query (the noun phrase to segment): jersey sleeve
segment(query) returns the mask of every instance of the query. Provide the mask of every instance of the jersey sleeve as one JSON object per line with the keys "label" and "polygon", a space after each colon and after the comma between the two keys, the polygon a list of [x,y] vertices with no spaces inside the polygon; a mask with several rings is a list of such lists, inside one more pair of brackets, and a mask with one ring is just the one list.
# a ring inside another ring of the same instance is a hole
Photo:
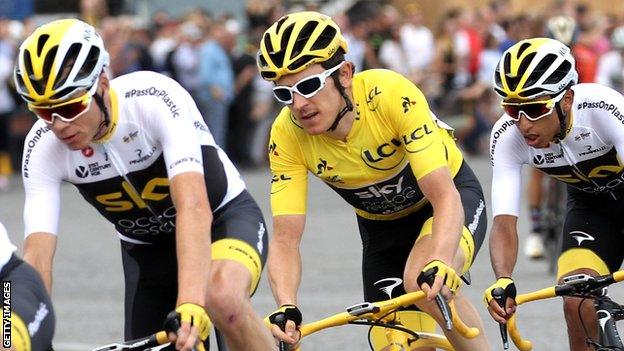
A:
{"label": "jersey sleeve", "polygon": [[[609,139],[604,141],[615,146],[620,165],[624,165],[624,97],[618,92],[610,88],[602,87],[600,94],[609,105],[609,113],[606,113],[598,115],[592,120],[600,129],[599,133],[606,136]],[[595,111],[603,111],[598,109]]]}
{"label": "jersey sleeve", "polygon": [[490,138],[490,155],[492,166],[492,186],[491,190],[492,208],[493,216],[506,214],[515,216],[519,216],[520,208],[520,198],[522,186],[521,174],[523,162],[521,154],[525,152],[528,153],[528,147],[517,131],[514,122],[503,117],[493,127]]}
{"label": "jersey sleeve", "polygon": [[307,168],[305,164],[299,144],[296,137],[283,122],[289,123],[288,109],[284,108],[272,126],[269,144],[269,154],[270,166],[272,174],[271,185],[271,193],[270,197],[273,216],[277,215],[296,214],[306,214],[307,190]]}
{"label": "jersey sleeve", "polygon": [[392,72],[389,87],[390,95],[383,106],[385,115],[396,130],[397,135],[404,146],[412,170],[416,179],[420,179],[434,170],[448,165],[446,149],[443,140],[443,135],[446,131],[438,127],[431,113],[427,102],[423,94],[411,81],[400,75]]}
{"label": "jersey sleeve", "polygon": [[198,172],[203,174],[203,164],[201,150],[201,145],[197,129],[206,128],[200,113],[195,103],[189,93],[175,81],[167,77],[155,73],[153,77],[161,83],[162,89],[149,108],[154,111],[145,124],[154,129],[155,134],[159,139],[163,149],[169,179],[176,175],[185,172]]}
{"label": "jersey sleeve", "polygon": [[24,231],[24,237],[36,232],[44,232],[58,235],[61,200],[62,167],[65,163],[64,156],[68,150],[60,150],[59,146],[49,142],[50,138],[55,138],[47,127],[36,124],[25,139],[24,151],[22,161],[22,175],[25,197],[23,217],[25,226]]}

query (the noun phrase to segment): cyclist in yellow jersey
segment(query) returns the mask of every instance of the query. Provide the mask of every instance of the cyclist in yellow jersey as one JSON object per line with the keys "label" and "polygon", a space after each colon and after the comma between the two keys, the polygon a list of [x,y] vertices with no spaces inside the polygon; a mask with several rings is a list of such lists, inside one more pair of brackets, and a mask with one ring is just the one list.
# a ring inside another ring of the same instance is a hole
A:
{"label": "cyclist in yellow jersey", "polygon": [[[274,229],[268,261],[270,284],[279,309],[268,318],[272,321],[281,313],[288,319],[285,334],[277,325],[272,328],[276,337],[292,345],[298,342],[296,327],[301,320],[301,313],[296,307],[296,296],[301,276],[301,260],[299,246],[305,223],[308,171],[320,178],[354,207],[363,244],[363,274],[365,299],[369,301],[378,301],[421,289],[429,295],[427,301],[417,306],[442,323],[441,314],[432,300],[439,291],[448,299],[454,297],[461,314],[470,325],[481,328],[481,321],[471,304],[459,294],[460,275],[468,270],[483,240],[486,226],[485,206],[481,187],[456,145],[450,128],[434,116],[420,90],[404,77],[390,70],[370,70],[353,75],[353,64],[343,59],[348,47],[338,27],[329,16],[314,12],[300,12],[283,16],[264,33],[258,58],[258,67],[263,78],[274,83],[273,91],[276,99],[285,104],[272,127],[269,149],[272,174],[271,199]],[[446,334],[456,350],[489,350],[483,332],[477,339],[467,340],[452,331]]]}

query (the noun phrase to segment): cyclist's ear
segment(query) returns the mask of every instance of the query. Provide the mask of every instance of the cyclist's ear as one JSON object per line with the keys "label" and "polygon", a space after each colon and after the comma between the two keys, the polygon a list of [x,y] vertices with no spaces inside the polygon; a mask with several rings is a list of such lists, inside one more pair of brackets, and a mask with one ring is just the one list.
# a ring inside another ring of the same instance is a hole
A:
{"label": "cyclist's ear", "polygon": [[342,66],[339,70],[339,78],[340,82],[345,89],[351,88],[352,84],[352,80],[355,68],[354,64],[350,61],[345,61]]}

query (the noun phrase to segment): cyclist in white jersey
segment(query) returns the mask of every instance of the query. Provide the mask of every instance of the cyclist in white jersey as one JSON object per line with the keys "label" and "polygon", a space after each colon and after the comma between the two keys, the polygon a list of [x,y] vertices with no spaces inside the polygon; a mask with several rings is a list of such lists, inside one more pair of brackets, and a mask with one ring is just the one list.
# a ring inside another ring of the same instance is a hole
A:
{"label": "cyclist in white jersey", "polygon": [[[492,191],[493,222],[490,240],[490,254],[497,281],[484,292],[489,311],[495,320],[503,323],[515,310],[515,287],[512,277],[518,251],[517,218],[519,214],[521,191],[521,166],[528,164],[567,184],[568,201],[563,230],[562,250],[558,260],[557,279],[580,272],[592,275],[606,274],[619,269],[624,257],[624,237],[620,234],[624,228],[622,216],[624,209],[624,166],[620,161],[624,151],[624,96],[609,88],[595,83],[577,84],[578,76],[569,48],[554,39],[534,38],[518,42],[504,53],[495,72],[494,90],[505,99],[502,103],[505,113],[493,127],[490,144],[490,151],[493,168]],[[596,321],[592,303],[578,298],[564,298],[564,309],[568,330],[570,350],[588,350],[579,311],[585,324]],[[505,310],[492,299],[492,290],[498,287],[503,288],[507,296]],[[587,327],[591,338],[597,329]]]}
{"label": "cyclist in white jersey", "polygon": [[[2,293],[2,300],[1,305],[3,313],[3,328],[1,349],[15,351],[38,351],[51,350],[51,344],[55,326],[55,319],[53,307],[40,275],[28,264],[21,260],[14,252],[16,248],[11,242],[5,227],[0,221],[0,278]],[[10,315],[6,315],[5,311],[10,311]]]}
{"label": "cyclist in white jersey", "polygon": [[[136,72],[110,80],[104,68],[110,60],[100,37],[90,25],[75,19],[65,19],[42,25],[21,45],[15,71],[16,90],[27,101],[29,109],[39,117],[25,141],[22,171],[26,195],[24,214],[25,224],[25,260],[33,265],[43,276],[47,289],[51,290],[51,269],[57,238],[60,209],[60,184],[64,181],[75,185],[84,198],[115,226],[121,241],[126,290],[125,305],[125,339],[139,338],[159,330],[165,320],[178,333],[170,333],[170,339],[178,350],[187,350],[209,344],[206,340],[210,327],[209,313],[231,350],[269,350],[274,342],[253,308],[249,297],[257,286],[266,255],[267,238],[263,216],[232,163],[217,145],[190,95],[175,81],[154,72]],[[182,323],[179,329],[174,326],[176,320]]]}

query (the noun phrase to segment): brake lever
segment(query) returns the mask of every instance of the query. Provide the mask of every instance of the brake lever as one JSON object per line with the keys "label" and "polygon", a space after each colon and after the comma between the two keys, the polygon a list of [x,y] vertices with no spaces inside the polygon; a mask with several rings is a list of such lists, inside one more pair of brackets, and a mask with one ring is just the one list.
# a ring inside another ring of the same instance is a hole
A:
{"label": "brake lever", "polygon": [[[505,310],[505,304],[506,296],[504,288],[497,287],[492,292],[492,296],[499,306]],[[503,344],[505,350],[509,349],[508,333],[507,328],[507,324],[498,322],[501,337]]]}
{"label": "brake lever", "polygon": [[[275,320],[274,323],[283,331],[285,331],[286,326],[286,322],[287,322],[285,314],[282,313],[275,316]],[[288,347],[287,343],[281,340],[280,339],[278,350],[281,351],[288,351]]]}
{"label": "brake lever", "polygon": [[450,308],[447,302],[441,293],[438,293],[435,298],[436,303],[438,307],[441,312],[445,322],[445,326],[446,330],[452,330],[453,328],[452,316]]}

